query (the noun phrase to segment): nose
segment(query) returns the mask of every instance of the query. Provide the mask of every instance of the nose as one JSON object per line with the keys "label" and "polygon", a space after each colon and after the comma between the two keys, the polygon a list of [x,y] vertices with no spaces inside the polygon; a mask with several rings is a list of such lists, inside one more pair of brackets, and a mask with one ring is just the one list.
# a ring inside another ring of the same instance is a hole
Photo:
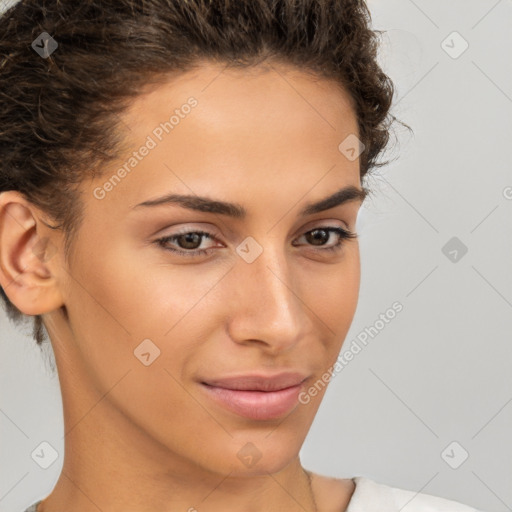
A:
{"label": "nose", "polygon": [[311,327],[310,311],[306,303],[308,299],[304,296],[303,282],[293,276],[293,270],[283,253],[282,249],[266,247],[260,255],[250,264],[242,259],[236,263],[236,267],[230,274],[233,293],[229,317],[228,331],[233,341],[243,344],[259,344],[269,353],[274,355],[292,349],[300,340],[304,338]]}

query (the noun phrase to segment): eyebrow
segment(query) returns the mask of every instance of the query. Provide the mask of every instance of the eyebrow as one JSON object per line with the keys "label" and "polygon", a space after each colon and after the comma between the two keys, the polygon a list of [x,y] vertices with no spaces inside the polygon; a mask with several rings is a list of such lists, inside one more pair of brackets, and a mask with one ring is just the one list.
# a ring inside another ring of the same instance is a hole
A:
{"label": "eyebrow", "polygon": [[[134,206],[132,209],[136,209],[142,207],[151,207],[171,204],[175,204],[184,208],[197,211],[224,215],[238,219],[244,219],[247,215],[246,209],[241,205],[237,203],[226,202],[196,195],[181,195],[172,193],[157,198],[145,201]],[[343,188],[331,195],[319,201],[307,204],[298,214],[302,217],[321,212],[349,202],[356,201],[362,203],[369,192],[366,188],[361,189],[351,185]]]}

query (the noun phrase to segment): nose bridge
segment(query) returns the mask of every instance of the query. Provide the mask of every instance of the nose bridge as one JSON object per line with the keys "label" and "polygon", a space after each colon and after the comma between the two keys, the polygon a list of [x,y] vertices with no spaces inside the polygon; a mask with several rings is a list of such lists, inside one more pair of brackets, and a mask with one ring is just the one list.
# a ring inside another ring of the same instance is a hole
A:
{"label": "nose bridge", "polygon": [[296,309],[294,303],[297,297],[292,293],[291,286],[291,276],[289,265],[285,257],[279,254],[277,249],[266,249],[254,263],[252,268],[254,276],[251,279],[251,284],[256,290],[259,299],[258,304],[258,310],[270,310],[277,318],[290,315]]}
{"label": "nose bridge", "polygon": [[305,316],[300,298],[300,289],[295,289],[298,283],[293,283],[293,277],[289,262],[280,244],[275,240],[271,242],[272,237],[267,237],[269,241],[256,259],[250,263],[243,261],[238,261],[235,278],[238,282],[235,307],[234,322],[241,329],[233,334],[236,338],[257,339],[268,343],[293,344],[303,335]]}

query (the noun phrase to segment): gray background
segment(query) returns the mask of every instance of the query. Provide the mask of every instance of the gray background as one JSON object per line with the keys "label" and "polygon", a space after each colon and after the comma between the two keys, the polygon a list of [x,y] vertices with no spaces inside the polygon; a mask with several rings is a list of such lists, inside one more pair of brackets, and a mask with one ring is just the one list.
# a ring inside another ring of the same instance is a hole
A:
{"label": "gray background", "polygon": [[[397,87],[394,114],[414,129],[413,137],[397,125],[398,145],[385,156],[398,159],[380,171],[366,184],[376,191],[361,210],[358,222],[362,262],[362,280],[358,308],[341,354],[372,325],[378,333],[368,336],[367,345],[333,378],[301,453],[305,468],[337,477],[365,476],[386,484],[456,500],[488,512],[512,511],[512,381],[510,367],[512,356],[512,171],[509,159],[512,137],[512,0],[369,0],[374,28],[384,31],[380,60]],[[63,432],[62,411],[58,378],[50,374],[51,354],[41,354],[32,341],[29,326],[23,335],[0,311],[0,429],[0,512],[18,511],[50,493],[62,469]],[[45,471],[29,455],[45,439],[62,455]],[[377,322],[396,300],[404,309],[383,327]],[[470,46],[459,56],[464,38]],[[466,451],[469,457],[460,465]]]}

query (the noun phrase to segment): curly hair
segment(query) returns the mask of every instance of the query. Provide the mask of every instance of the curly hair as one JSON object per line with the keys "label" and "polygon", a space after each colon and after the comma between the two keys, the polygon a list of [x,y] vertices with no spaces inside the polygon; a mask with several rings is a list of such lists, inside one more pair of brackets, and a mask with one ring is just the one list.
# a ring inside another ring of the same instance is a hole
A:
{"label": "curly hair", "polygon": [[[248,68],[264,61],[288,64],[319,77],[335,81],[348,92],[357,118],[360,139],[365,148],[359,159],[361,180],[373,168],[388,164],[376,160],[389,142],[389,128],[396,119],[390,112],[394,91],[394,84],[377,63],[380,31],[371,29],[371,15],[364,0],[117,0],[113,2],[101,0],[22,0],[0,16],[0,191],[15,190],[53,219],[64,234],[66,259],[83,216],[78,186],[87,177],[101,176],[101,166],[118,157],[124,138],[119,116],[134,98],[149,86],[163,83],[171,77],[190,70],[207,60],[235,68]],[[57,41],[58,48],[46,58],[39,56],[31,44],[45,31]],[[0,292],[9,319],[17,323],[30,318],[13,305],[1,287]],[[42,315],[33,316],[33,337],[39,346],[44,339]]]}

